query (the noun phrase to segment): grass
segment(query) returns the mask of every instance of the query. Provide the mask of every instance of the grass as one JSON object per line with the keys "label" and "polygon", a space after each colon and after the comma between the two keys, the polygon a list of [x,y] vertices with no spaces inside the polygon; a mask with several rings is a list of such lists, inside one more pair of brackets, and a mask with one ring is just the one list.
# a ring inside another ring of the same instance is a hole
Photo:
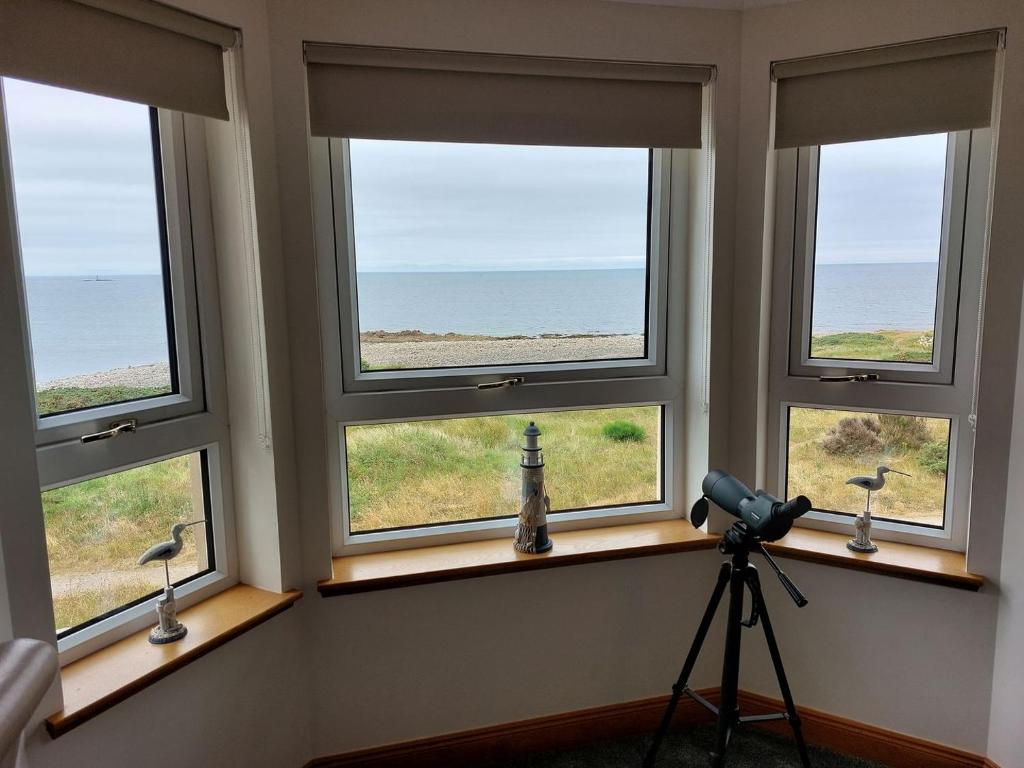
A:
{"label": "grass", "polygon": [[141,577],[131,579],[119,580],[112,579],[107,582],[100,582],[98,586],[80,587],[54,595],[53,603],[55,626],[60,630],[76,626],[141,598],[155,591],[154,585],[151,581]]}
{"label": "grass", "polygon": [[96,388],[62,387],[36,392],[37,412],[42,415],[61,413],[92,407],[146,398],[170,393],[169,387],[144,387],[108,386]]}
{"label": "grass", "polygon": [[811,357],[817,358],[930,363],[932,359],[933,335],[932,331],[879,331],[868,333],[841,333],[811,336]]}
{"label": "grass", "polygon": [[[945,497],[945,474],[934,471],[937,462],[936,451],[944,453],[949,441],[949,421],[927,417],[924,421],[930,441],[917,448],[883,440],[882,449],[851,456],[828,453],[820,444],[831,428],[845,417],[872,416],[867,413],[792,407],[790,411],[789,438],[788,496],[803,494],[809,497],[816,508],[858,514],[863,512],[867,492],[845,482],[851,477],[859,475],[874,475],[876,467],[883,464],[910,473],[912,477],[888,474],[885,488],[872,496],[872,515],[932,525],[942,525]],[[939,443],[942,448],[929,447]]]}
{"label": "grass", "polygon": [[602,434],[608,439],[619,442],[644,442],[646,438],[646,431],[640,426],[630,421],[620,419],[605,424],[602,428]]}
{"label": "grass", "polygon": [[[359,531],[518,514],[521,477],[519,461],[522,430],[533,420],[543,432],[540,441],[546,457],[545,479],[553,510],[653,501],[660,497],[659,462],[660,408],[650,406],[411,422],[349,427],[346,432],[352,531]],[[602,429],[619,418],[631,421],[645,432],[643,440],[620,442],[604,437]]]}

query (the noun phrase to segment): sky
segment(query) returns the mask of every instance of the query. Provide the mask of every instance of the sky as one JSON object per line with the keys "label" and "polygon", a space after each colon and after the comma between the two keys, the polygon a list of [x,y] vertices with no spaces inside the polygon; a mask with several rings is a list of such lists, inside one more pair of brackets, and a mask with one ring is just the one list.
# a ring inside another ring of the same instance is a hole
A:
{"label": "sky", "polygon": [[947,134],[938,134],[824,146],[819,155],[818,203],[815,258],[817,264],[891,262],[937,262],[939,253],[946,158]]}
{"label": "sky", "polygon": [[4,90],[24,272],[27,276],[108,274],[159,274],[161,259],[148,107],[116,100],[5,78]]}
{"label": "sky", "polygon": [[[351,149],[354,229],[358,271],[430,271],[641,268],[646,260],[648,152],[642,149],[563,148],[352,140]],[[160,254],[148,107],[9,79],[4,82],[24,264],[26,275],[158,274]],[[945,163],[945,135],[835,145],[823,148],[820,161],[817,263],[932,261],[937,260]]]}

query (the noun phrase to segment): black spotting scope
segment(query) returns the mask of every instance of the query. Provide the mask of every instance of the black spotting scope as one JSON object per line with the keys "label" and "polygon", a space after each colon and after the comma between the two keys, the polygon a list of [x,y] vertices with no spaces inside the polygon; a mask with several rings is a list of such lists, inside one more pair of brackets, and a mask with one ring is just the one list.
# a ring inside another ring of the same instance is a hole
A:
{"label": "black spotting scope", "polygon": [[702,526],[708,515],[708,499],[712,501],[726,512],[738,518],[746,524],[749,533],[764,541],[776,541],[789,533],[795,519],[811,510],[811,502],[807,497],[800,495],[791,500],[784,502],[761,490],[753,492],[735,477],[721,470],[712,470],[705,477],[702,483],[703,496],[693,505],[690,518],[695,527]]}

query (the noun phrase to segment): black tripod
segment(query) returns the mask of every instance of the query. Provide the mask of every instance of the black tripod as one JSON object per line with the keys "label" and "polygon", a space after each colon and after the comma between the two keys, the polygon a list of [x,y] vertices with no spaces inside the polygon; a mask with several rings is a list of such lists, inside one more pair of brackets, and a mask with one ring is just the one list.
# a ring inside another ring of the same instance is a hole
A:
{"label": "black tripod", "polygon": [[[811,767],[800,724],[761,589],[757,569],[749,560],[750,552],[758,552],[764,556],[798,607],[807,605],[806,599],[765,550],[759,537],[751,533],[746,523],[737,522],[723,537],[718,550],[732,556],[731,561],[723,562],[717,582],[676,684],[672,688],[673,693],[643,764],[644,768],[653,768],[663,739],[670,726],[680,698],[684,693],[717,716],[717,734],[715,747],[710,756],[712,768],[722,768],[733,729],[739,724],[784,719],[791,725],[803,768]],[[741,632],[742,627],[753,628],[760,619],[786,708],[784,713],[740,717],[737,701]],[[730,592],[720,702],[718,708],[688,687],[688,680],[727,585]],[[750,590],[752,602],[750,615],[745,621],[742,617],[745,587]]]}

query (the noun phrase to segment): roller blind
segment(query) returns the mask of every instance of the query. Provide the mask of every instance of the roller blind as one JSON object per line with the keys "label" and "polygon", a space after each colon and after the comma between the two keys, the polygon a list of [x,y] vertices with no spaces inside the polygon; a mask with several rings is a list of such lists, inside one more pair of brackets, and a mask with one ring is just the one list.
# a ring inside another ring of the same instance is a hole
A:
{"label": "roller blind", "polygon": [[228,118],[224,75],[223,50],[235,45],[235,30],[147,0],[0,0],[0,74],[170,109],[224,119]]}
{"label": "roller blind", "polygon": [[994,30],[918,42],[774,63],[771,73],[777,84],[775,148],[793,147],[971,129],[990,125],[996,55],[1002,44],[1002,31]]}
{"label": "roller blind", "polygon": [[306,53],[311,131],[315,136],[542,145],[673,148],[701,146],[702,86],[713,77],[713,67],[652,63],[641,63],[314,44],[306,44]]}

